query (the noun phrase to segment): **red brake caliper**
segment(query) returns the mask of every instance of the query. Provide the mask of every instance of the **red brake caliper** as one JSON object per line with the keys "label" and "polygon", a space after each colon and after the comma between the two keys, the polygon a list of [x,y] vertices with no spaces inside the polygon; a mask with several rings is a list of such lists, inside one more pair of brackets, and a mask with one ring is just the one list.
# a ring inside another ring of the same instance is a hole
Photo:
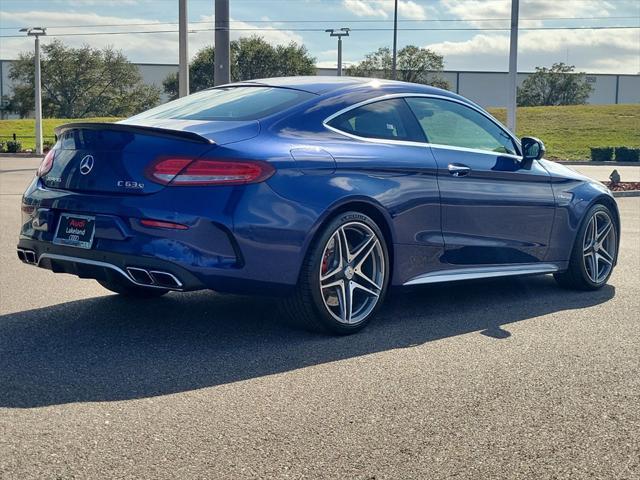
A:
{"label": "red brake caliper", "polygon": [[321,272],[323,275],[327,273],[328,269],[328,263],[329,251],[327,251],[324,256],[322,261],[322,265]]}

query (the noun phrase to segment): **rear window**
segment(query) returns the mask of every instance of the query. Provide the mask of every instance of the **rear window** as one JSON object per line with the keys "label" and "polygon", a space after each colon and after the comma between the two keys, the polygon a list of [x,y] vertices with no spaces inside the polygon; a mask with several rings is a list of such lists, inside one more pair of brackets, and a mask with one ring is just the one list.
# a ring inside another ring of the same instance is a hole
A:
{"label": "rear window", "polygon": [[139,119],[175,119],[198,120],[256,120],[285,109],[314,97],[314,94],[302,91],[275,87],[226,87],[202,91],[167,103],[142,113],[132,118]]}

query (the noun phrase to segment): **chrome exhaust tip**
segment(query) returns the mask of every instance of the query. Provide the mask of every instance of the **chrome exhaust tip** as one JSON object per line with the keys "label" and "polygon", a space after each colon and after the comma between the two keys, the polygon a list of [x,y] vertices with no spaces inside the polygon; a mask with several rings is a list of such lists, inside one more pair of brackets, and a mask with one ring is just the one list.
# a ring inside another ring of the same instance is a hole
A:
{"label": "chrome exhaust tip", "polygon": [[178,289],[182,287],[182,284],[174,275],[167,272],[157,271],[150,271],[149,273],[157,285],[165,287],[174,289]]}
{"label": "chrome exhaust tip", "polygon": [[127,267],[126,269],[131,278],[137,283],[145,285],[152,285],[155,283],[153,279],[147,270],[141,268],[131,267]]}
{"label": "chrome exhaust tip", "polygon": [[159,287],[176,290],[182,289],[183,285],[181,281],[171,273],[153,270],[150,271],[143,268],[135,267],[126,267],[126,270],[131,279],[136,283],[140,285]]}
{"label": "chrome exhaust tip", "polygon": [[37,263],[37,259],[35,251],[31,250],[24,249],[18,248],[17,251],[18,258],[25,263],[29,264],[34,265]]}
{"label": "chrome exhaust tip", "polygon": [[34,251],[29,250],[25,250],[25,254],[26,262],[30,264],[36,264],[36,255]]}

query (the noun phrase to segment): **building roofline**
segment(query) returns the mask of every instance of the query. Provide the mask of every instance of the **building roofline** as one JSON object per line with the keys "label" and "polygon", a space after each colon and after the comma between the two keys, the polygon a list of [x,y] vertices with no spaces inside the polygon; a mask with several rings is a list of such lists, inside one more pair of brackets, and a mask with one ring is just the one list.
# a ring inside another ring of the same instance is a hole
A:
{"label": "building roofline", "polygon": [[[442,70],[442,73],[465,74],[481,73],[484,74],[508,74],[508,71],[488,70]],[[574,73],[583,73],[586,75],[615,76],[636,77],[640,76],[640,72],[635,74],[631,73],[611,73],[591,72],[587,71],[585,72],[571,72]],[[135,65],[140,66],[155,66],[174,67],[177,69],[179,65],[172,63],[137,62],[130,62]],[[324,70],[336,70],[336,67],[320,67],[316,66],[313,68]],[[17,59],[0,58],[0,62],[13,62],[19,60]],[[532,74],[536,71],[532,71],[518,71],[517,74]]]}

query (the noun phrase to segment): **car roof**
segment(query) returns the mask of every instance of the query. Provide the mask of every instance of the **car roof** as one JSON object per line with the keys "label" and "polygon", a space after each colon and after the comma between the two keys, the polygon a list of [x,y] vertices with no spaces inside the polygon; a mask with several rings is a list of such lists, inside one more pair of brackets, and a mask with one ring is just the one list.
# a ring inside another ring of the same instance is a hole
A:
{"label": "car roof", "polygon": [[258,79],[236,83],[232,85],[260,85],[296,89],[305,91],[316,94],[324,94],[339,90],[347,90],[351,87],[355,88],[375,83],[376,88],[383,91],[390,90],[398,91],[400,89],[407,92],[416,93],[428,93],[444,95],[451,95],[451,93],[441,89],[425,85],[390,80],[359,77],[339,76],[293,76],[291,77],[281,77]]}

